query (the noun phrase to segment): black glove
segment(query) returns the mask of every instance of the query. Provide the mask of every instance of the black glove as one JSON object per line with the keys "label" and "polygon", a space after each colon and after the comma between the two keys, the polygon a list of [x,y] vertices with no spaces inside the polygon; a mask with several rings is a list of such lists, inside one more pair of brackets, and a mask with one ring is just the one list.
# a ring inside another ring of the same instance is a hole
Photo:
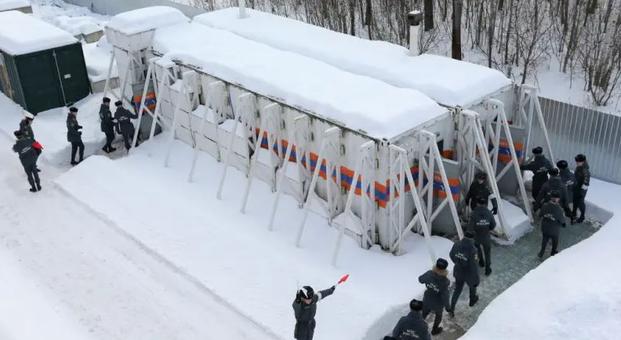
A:
{"label": "black glove", "polygon": [[83,126],[78,125],[77,128],[78,130],[83,128]]}
{"label": "black glove", "polygon": [[493,215],[497,215],[498,211],[498,207],[493,207],[492,211],[491,211]]}

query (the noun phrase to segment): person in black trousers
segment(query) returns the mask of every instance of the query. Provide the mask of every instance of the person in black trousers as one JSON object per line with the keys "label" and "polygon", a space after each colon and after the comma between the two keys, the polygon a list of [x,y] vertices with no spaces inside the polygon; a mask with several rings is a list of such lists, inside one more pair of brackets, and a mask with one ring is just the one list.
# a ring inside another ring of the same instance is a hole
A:
{"label": "person in black trousers", "polygon": [[35,148],[33,139],[25,135],[20,131],[15,131],[14,134],[18,138],[13,147],[14,152],[18,153],[21,162],[27,177],[29,183],[31,187],[29,192],[36,192],[41,190],[40,178],[36,169],[36,164],[39,154]]}
{"label": "person in black trousers", "polygon": [[305,286],[297,291],[295,300],[292,305],[296,321],[294,332],[294,338],[298,340],[313,340],[314,332],[316,325],[315,317],[318,302],[333,294],[336,288],[336,286],[315,293],[312,287],[308,286]]}
{"label": "person in black trousers", "polygon": [[102,103],[100,107],[99,113],[101,125],[100,126],[106,137],[106,143],[102,149],[104,152],[109,153],[114,152],[116,149],[111,146],[115,138],[114,127],[114,119],[110,110],[110,98],[104,97]]}
{"label": "person in black trousers", "polygon": [[488,276],[492,273],[491,264],[491,236],[490,232],[496,227],[496,222],[494,217],[487,207],[487,198],[479,197],[477,202],[477,206],[471,214],[469,225],[469,229],[474,231],[475,235],[475,245],[477,249],[479,262],[479,267],[485,267],[485,275]]}
{"label": "person in black trousers", "polygon": [[[590,171],[586,156],[582,154],[578,154],[575,158],[576,164],[576,168],[574,172],[575,180],[573,195],[572,223],[580,223],[584,222],[586,210],[585,199],[590,183]],[[579,209],[581,213],[579,218],[576,216]]]}
{"label": "person in black trousers", "polygon": [[540,190],[547,181],[549,171],[553,168],[552,164],[543,154],[543,148],[538,146],[533,149],[532,152],[535,158],[526,164],[520,166],[520,170],[525,170],[532,171],[534,175],[532,182],[532,197],[536,200]]}
{"label": "person in black trousers", "polygon": [[450,281],[447,277],[448,273],[447,269],[448,265],[448,261],[440,257],[433,268],[419,277],[419,282],[425,285],[426,288],[423,299],[423,307],[422,316],[425,320],[430,313],[434,313],[435,317],[431,333],[433,335],[439,334],[444,330],[441,326],[443,315],[443,309],[450,313],[449,292]]}
{"label": "person in black trousers", "polygon": [[[80,131],[83,127],[78,124],[77,117],[78,109],[74,107],[70,107],[66,122],[67,130],[67,140],[71,143],[72,147],[71,156],[71,165],[76,165],[83,161],[84,155],[84,145],[81,138],[82,132]],[[79,153],[79,161],[75,160],[76,153],[80,152]]]}
{"label": "person in black trousers", "polygon": [[421,315],[421,311],[423,308],[423,303],[418,300],[414,299],[409,303],[410,309],[409,314],[401,318],[393,330],[392,337],[390,336],[385,337],[384,339],[405,340],[415,339],[422,340],[431,340],[431,336],[429,332],[427,323],[423,319]]}
{"label": "person in black trousers", "polygon": [[115,103],[116,109],[114,118],[117,122],[117,130],[123,137],[125,148],[129,152],[134,135],[135,129],[131,119],[138,119],[138,114],[133,114],[122,106],[122,101],[118,101]]}
{"label": "person in black trousers", "polygon": [[479,273],[476,261],[477,251],[473,240],[474,234],[470,231],[466,231],[463,239],[455,243],[450,252],[450,257],[454,264],[453,275],[455,279],[455,285],[451,301],[451,306],[449,314],[453,317],[457,302],[465,284],[469,286],[469,306],[473,306],[478,302],[479,298],[476,292],[478,286],[480,282]]}
{"label": "person in black trousers", "polygon": [[487,182],[487,174],[483,172],[476,173],[475,179],[470,186],[465,199],[465,203],[469,205],[472,210],[476,209],[477,201],[477,197],[483,197],[487,199],[491,199],[492,205],[492,214],[496,215],[498,210],[498,205],[496,197],[492,193],[492,191],[489,186]]}
{"label": "person in black trousers", "polygon": [[551,199],[543,205],[539,214],[541,218],[542,242],[540,251],[538,255],[539,259],[543,257],[548,242],[551,240],[552,244],[551,257],[558,253],[558,247],[560,228],[566,226],[565,217],[562,209],[559,203],[560,203],[561,196],[558,191],[553,191],[551,194]]}

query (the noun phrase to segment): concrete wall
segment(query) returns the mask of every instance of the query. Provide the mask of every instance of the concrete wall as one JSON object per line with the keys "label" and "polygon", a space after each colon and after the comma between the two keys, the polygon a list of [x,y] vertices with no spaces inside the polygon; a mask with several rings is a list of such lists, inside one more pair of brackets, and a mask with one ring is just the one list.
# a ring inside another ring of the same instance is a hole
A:
{"label": "concrete wall", "polygon": [[90,8],[94,12],[107,15],[114,15],[122,12],[150,6],[168,6],[177,8],[183,12],[187,16],[191,17],[206,12],[202,9],[181,4],[168,0],[65,0],[66,2],[81,6]]}

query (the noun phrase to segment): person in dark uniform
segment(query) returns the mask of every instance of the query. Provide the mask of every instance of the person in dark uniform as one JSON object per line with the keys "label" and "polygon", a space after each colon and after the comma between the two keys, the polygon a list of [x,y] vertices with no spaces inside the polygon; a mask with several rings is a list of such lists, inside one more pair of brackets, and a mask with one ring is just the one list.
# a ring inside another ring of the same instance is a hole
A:
{"label": "person in dark uniform", "polygon": [[439,258],[432,270],[428,271],[419,277],[419,282],[425,285],[426,287],[423,300],[423,307],[422,316],[425,320],[429,314],[433,312],[435,317],[431,334],[436,335],[441,333],[443,329],[440,325],[442,321],[443,312],[444,308],[448,312],[450,311],[449,296],[449,288],[450,282],[447,277],[448,273],[447,269],[448,265],[448,261],[444,259]]}
{"label": "person in dark uniform", "polygon": [[566,187],[561,178],[559,169],[553,168],[549,173],[550,177],[548,181],[543,185],[538,195],[534,204],[535,210],[537,210],[546,202],[550,199],[550,195],[552,191],[557,191],[560,195],[561,199],[560,204],[564,211],[567,216],[570,216],[571,213],[569,209],[567,197],[567,192]]}
{"label": "person in dark uniform", "polygon": [[538,255],[540,259],[543,257],[548,241],[552,240],[552,245],[551,256],[554,256],[558,251],[558,245],[560,228],[566,226],[565,217],[562,209],[559,203],[560,201],[560,193],[556,191],[552,191],[550,201],[544,204],[539,214],[541,218],[542,242],[541,249]]}
{"label": "person in dark uniform", "polygon": [[427,323],[423,319],[421,315],[421,311],[423,308],[423,303],[418,300],[414,299],[409,303],[410,309],[410,313],[399,320],[392,333],[392,337],[387,337],[388,339],[401,340],[431,340],[431,336],[429,332]]}
{"label": "person in dark uniform", "polygon": [[520,169],[524,171],[525,170],[532,171],[534,175],[532,182],[532,195],[533,199],[536,199],[542,186],[548,179],[548,172],[553,168],[551,163],[543,154],[543,150],[540,146],[533,148],[532,152],[535,158],[526,164],[520,166]]}
{"label": "person in dark uniform", "polygon": [[99,113],[101,125],[101,131],[105,133],[106,137],[106,143],[102,149],[104,152],[109,153],[113,152],[117,149],[111,147],[115,137],[114,128],[114,119],[110,110],[110,98],[104,97],[102,103],[100,107]]}
{"label": "person in dark uniform", "polygon": [[[77,117],[78,109],[74,107],[70,107],[66,122],[67,130],[67,140],[71,143],[72,147],[71,156],[71,165],[76,165],[83,161],[84,155],[84,145],[81,138],[82,132],[80,131],[83,127],[78,124]],[[79,151],[79,161],[75,160],[76,155]]]}
{"label": "person in dark uniform", "polygon": [[557,166],[559,170],[559,174],[562,181],[566,189],[568,206],[570,203],[573,208],[573,194],[575,181],[575,177],[571,170],[568,167],[568,162],[564,160],[557,161]]}
{"label": "person in dark uniform", "polygon": [[490,233],[496,226],[496,222],[492,214],[487,207],[487,199],[479,197],[477,201],[477,207],[472,211],[469,223],[469,229],[474,231],[475,237],[475,245],[477,249],[479,261],[479,266],[485,267],[485,275],[488,276],[492,273],[491,264],[491,237]]}
{"label": "person in dark uniform", "polygon": [[483,197],[486,199],[491,199],[492,205],[492,214],[496,215],[498,210],[498,205],[497,200],[493,194],[492,196],[492,191],[488,185],[487,180],[487,174],[483,172],[476,173],[475,181],[473,181],[469,189],[465,199],[466,204],[468,204],[473,211],[477,204],[477,197]]}
{"label": "person in dark uniform", "polygon": [[[590,171],[586,156],[582,154],[578,154],[575,158],[576,166],[574,173],[575,179],[575,183],[573,193],[572,223],[581,223],[584,221],[586,212],[585,199],[590,183]],[[579,209],[581,213],[579,218],[577,216],[577,212]]]}
{"label": "person in dark uniform", "polygon": [[15,131],[14,135],[18,138],[12,149],[18,154],[23,167],[26,173],[28,181],[31,187],[30,191],[34,193],[41,190],[40,178],[36,169],[36,164],[39,154],[34,146],[35,142],[31,137],[27,137],[20,131]]}
{"label": "person in dark uniform", "polygon": [[24,119],[21,120],[19,124],[19,130],[22,134],[24,138],[30,138],[34,140],[35,138],[34,133],[32,127],[32,123],[34,119],[34,115],[30,112],[24,111]]}
{"label": "person in dark uniform", "polygon": [[479,298],[476,292],[477,287],[480,282],[479,273],[476,261],[477,251],[473,240],[474,234],[470,231],[466,231],[463,239],[454,244],[450,252],[450,257],[454,264],[453,275],[455,279],[455,285],[451,301],[451,310],[449,314],[454,317],[454,313],[457,302],[465,284],[469,286],[469,305],[472,307],[478,302]]}
{"label": "person in dark uniform", "polygon": [[138,114],[133,114],[122,106],[122,101],[118,101],[115,103],[116,109],[114,118],[117,122],[117,132],[123,136],[124,144],[127,151],[129,151],[131,147],[133,140],[135,129],[131,119],[138,119]]}
{"label": "person in dark uniform", "polygon": [[318,302],[334,293],[336,286],[315,293],[312,287],[308,286],[305,286],[297,291],[295,300],[292,304],[296,321],[294,333],[294,338],[298,340],[312,340],[314,335],[315,325],[316,327],[315,316]]}

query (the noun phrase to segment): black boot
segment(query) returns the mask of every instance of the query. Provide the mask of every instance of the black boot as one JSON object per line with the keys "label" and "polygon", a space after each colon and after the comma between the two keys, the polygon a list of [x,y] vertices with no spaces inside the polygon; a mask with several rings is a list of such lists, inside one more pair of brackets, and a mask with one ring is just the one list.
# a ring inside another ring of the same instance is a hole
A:
{"label": "black boot", "polygon": [[34,193],[38,191],[37,190],[35,187],[31,187],[33,188],[29,189],[29,191]]}
{"label": "black boot", "polygon": [[479,301],[479,297],[480,296],[476,295],[470,300],[469,305],[471,307],[472,307]]}
{"label": "black boot", "polygon": [[492,270],[489,266],[487,269],[486,267],[485,274],[487,276],[491,275],[492,271]]}
{"label": "black boot", "polygon": [[485,267],[485,264],[483,260],[481,258],[478,263],[481,268]]}
{"label": "black boot", "polygon": [[437,335],[441,333],[442,333],[443,329],[442,327],[438,326],[439,327],[434,327],[431,332],[432,335]]}

